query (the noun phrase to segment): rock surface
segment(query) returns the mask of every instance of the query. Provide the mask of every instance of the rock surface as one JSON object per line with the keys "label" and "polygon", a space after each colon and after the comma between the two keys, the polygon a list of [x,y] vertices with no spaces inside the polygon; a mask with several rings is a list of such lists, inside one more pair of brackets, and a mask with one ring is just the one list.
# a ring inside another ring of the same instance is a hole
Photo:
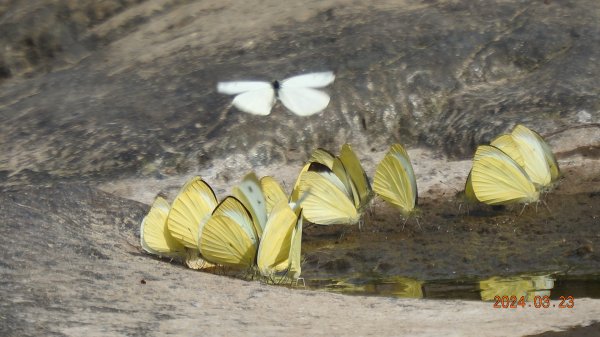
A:
{"label": "rock surface", "polygon": [[[566,183],[560,195],[578,194],[578,205],[587,212],[558,232],[543,232],[553,238],[570,233],[590,253],[576,257],[590,271],[598,267],[599,237],[579,238],[593,229],[591,222],[578,234],[578,221],[597,221],[600,156],[600,4],[596,0],[475,2],[466,0],[412,1],[246,1],[122,0],[90,1],[44,0],[33,2],[12,0],[0,3],[0,334],[4,336],[44,335],[93,336],[187,334],[228,335],[242,330],[247,335],[466,335],[497,336],[530,334],[592,323],[600,317],[599,300],[578,299],[577,307],[569,313],[536,309],[517,311],[492,309],[490,302],[428,301],[346,296],[263,285],[194,271],[141,254],[137,229],[148,207],[131,199],[149,203],[158,191],[173,193],[189,175],[211,177],[221,196],[249,169],[271,174],[290,183],[313,147],[336,148],[350,141],[370,172],[390,143],[398,141],[410,147],[420,188],[431,205],[464,183],[469,161],[475,146],[521,122],[545,135],[565,168]],[[326,89],[333,98],[325,112],[306,118],[297,117],[278,104],[269,117],[250,116],[229,106],[232,98],[214,92],[217,81],[245,79],[281,79],[301,72],[335,70],[336,82]],[[425,247],[439,241],[415,234]]]}

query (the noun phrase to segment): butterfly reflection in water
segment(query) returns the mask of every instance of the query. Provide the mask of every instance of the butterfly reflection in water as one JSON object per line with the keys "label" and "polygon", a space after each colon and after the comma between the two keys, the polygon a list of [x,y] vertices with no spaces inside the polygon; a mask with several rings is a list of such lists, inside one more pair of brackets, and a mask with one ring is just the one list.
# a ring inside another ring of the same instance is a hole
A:
{"label": "butterfly reflection in water", "polygon": [[326,108],[330,100],[329,95],[314,88],[322,88],[332,83],[336,77],[332,72],[317,72],[294,76],[281,81],[275,81],[271,83],[263,81],[245,81],[219,82],[217,86],[218,92],[223,94],[236,95],[232,104],[240,110],[255,115],[269,115],[274,104],[277,98],[282,102],[284,106],[299,116],[309,116],[319,112]]}

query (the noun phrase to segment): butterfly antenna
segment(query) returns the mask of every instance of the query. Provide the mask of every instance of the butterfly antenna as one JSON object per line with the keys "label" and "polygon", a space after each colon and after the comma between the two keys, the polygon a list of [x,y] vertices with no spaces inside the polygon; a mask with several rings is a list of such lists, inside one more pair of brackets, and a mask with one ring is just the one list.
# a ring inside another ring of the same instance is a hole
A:
{"label": "butterfly antenna", "polygon": [[402,229],[403,231],[408,220],[408,217],[406,217],[403,223]]}
{"label": "butterfly antenna", "polygon": [[418,226],[421,231],[422,229],[422,228],[419,221],[418,217],[415,216],[415,219]]}

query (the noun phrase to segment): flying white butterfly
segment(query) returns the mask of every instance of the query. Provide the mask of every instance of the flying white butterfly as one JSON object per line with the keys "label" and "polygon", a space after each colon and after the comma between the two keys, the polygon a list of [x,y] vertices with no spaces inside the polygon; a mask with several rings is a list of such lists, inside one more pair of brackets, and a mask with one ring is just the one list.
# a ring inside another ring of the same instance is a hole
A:
{"label": "flying white butterfly", "polygon": [[336,76],[331,72],[319,72],[317,73],[310,73],[291,77],[280,82],[275,80],[274,82],[252,81],[219,82],[217,87],[218,93],[233,95],[237,95],[233,101],[233,105],[245,112],[256,115],[269,115],[277,97],[290,110],[295,114],[299,116],[308,116],[321,111],[326,108],[331,98],[325,93],[313,88],[322,88],[332,83]]}

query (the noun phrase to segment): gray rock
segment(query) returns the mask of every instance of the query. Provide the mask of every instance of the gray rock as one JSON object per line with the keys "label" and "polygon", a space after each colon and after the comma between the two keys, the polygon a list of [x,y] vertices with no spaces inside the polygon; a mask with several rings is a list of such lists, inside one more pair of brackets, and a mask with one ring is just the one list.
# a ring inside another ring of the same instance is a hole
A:
{"label": "gray rock", "polygon": [[[4,50],[24,50],[29,40],[37,56],[23,67],[5,65],[18,63],[5,55],[0,106],[0,169],[14,181],[31,179],[31,173],[61,177],[91,177],[104,179],[146,173],[168,168],[180,173],[209,167],[211,159],[242,153],[254,166],[282,162],[301,162],[315,146],[334,148],[347,141],[360,150],[383,149],[393,142],[434,147],[452,156],[469,157],[476,145],[522,122],[542,133],[581,124],[580,111],[587,111],[589,123],[599,122],[600,28],[597,23],[600,6],[595,0],[579,1],[505,1],[491,6],[484,2],[458,1],[411,1],[395,5],[346,5],[336,2],[297,9],[292,15],[273,6],[261,16],[253,11],[241,14],[230,7],[204,9],[203,5],[176,1],[160,4],[113,1],[109,10],[90,1],[69,6],[50,0],[51,6],[29,7],[15,3],[4,10]],[[215,93],[216,81],[240,79],[278,79],[303,72],[332,69],[338,76],[330,91],[333,103],[322,113],[308,118],[297,118],[279,105],[268,118],[247,115],[227,106],[232,98]],[[241,28],[228,22],[241,20]],[[24,76],[21,68],[34,69]]]}

